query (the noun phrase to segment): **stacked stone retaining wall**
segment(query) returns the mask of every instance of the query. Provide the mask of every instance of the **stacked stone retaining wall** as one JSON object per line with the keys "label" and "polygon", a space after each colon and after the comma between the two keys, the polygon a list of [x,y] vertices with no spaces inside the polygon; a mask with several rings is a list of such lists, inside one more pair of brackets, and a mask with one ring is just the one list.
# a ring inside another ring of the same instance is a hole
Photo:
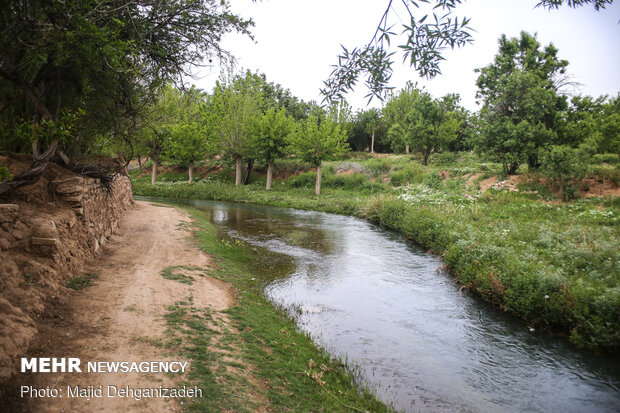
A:
{"label": "stacked stone retaining wall", "polygon": [[56,165],[50,166],[38,183],[22,189],[10,200],[0,200],[0,381],[9,378],[19,367],[19,359],[27,350],[31,341],[37,332],[37,319],[45,310],[46,301],[62,293],[69,279],[84,270],[84,263],[98,253],[118,226],[120,218],[134,204],[129,177],[118,174],[109,185],[105,185],[99,180],[78,175]]}

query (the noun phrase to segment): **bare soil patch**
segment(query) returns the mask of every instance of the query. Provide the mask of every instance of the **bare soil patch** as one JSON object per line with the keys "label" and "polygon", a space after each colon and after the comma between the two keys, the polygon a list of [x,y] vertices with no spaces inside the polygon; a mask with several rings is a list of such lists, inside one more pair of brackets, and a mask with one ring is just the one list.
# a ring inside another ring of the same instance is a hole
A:
{"label": "bare soil patch", "polygon": [[[232,302],[231,288],[227,283],[190,271],[195,281],[190,285],[162,278],[161,271],[168,266],[186,266],[190,268],[204,268],[209,266],[209,258],[188,240],[190,219],[179,209],[138,202],[136,207],[124,216],[117,231],[102,254],[86,266],[88,272],[97,275],[93,286],[58,297],[50,297],[45,315],[41,320],[38,333],[29,353],[29,357],[79,357],[82,361],[83,372],[87,361],[182,361],[179,356],[166,354],[167,350],[155,344],[165,339],[166,322],[164,318],[168,306],[191,295],[196,307],[211,307],[213,311],[225,310]],[[131,398],[105,398],[88,400],[66,397],[66,386],[112,385],[139,388],[166,386],[175,387],[185,378],[166,374],[118,373],[85,373],[79,374],[17,374],[5,390],[5,394],[18,390],[20,385],[30,385],[40,388],[51,386],[63,389],[64,398],[24,399],[8,398],[10,411],[55,412],[83,411],[164,412],[176,411],[180,408],[175,399],[146,398],[139,401]]]}
{"label": "bare soil patch", "polygon": [[485,179],[481,181],[480,182],[480,186],[481,192],[485,192],[494,185],[495,185],[497,181],[497,177],[493,176],[490,177]]}
{"label": "bare soil patch", "polygon": [[585,191],[581,191],[580,194],[583,197],[604,197],[609,196],[616,197],[620,196],[620,186],[616,186],[613,182],[605,181],[597,181],[593,179],[583,179],[585,180],[581,183],[586,185],[588,189]]}

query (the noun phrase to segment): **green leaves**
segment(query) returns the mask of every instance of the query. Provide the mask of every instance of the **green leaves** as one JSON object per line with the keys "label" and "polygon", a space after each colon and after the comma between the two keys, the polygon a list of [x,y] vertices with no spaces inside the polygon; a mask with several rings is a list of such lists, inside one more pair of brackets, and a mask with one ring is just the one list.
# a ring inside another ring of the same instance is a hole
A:
{"label": "green leaves", "polygon": [[323,120],[311,115],[308,119],[300,124],[290,138],[289,150],[305,161],[310,163],[316,166],[320,166],[322,161],[329,159],[338,154],[348,151],[348,146],[345,141],[346,137],[343,133],[341,127],[327,118]]}
{"label": "green leaves", "polygon": [[425,92],[419,95],[413,102],[410,112],[405,116],[405,142],[422,154],[423,158],[423,164],[426,165],[430,154],[434,151],[438,151],[447,147],[450,142],[456,138],[456,133],[461,123],[449,112],[444,109],[438,101],[432,99],[431,95]]}
{"label": "green leaves", "polygon": [[558,113],[565,105],[565,98],[558,93],[559,85],[568,62],[558,58],[556,49],[550,45],[543,49],[535,37],[523,31],[519,38],[507,39],[505,35],[500,38],[498,52],[492,64],[478,70],[480,74],[477,81],[478,88],[477,97],[482,98],[484,105],[481,114],[484,121],[484,127],[478,141],[478,150],[492,155],[502,163],[507,173],[515,173],[520,164],[527,162],[530,167],[535,168],[539,166],[538,156],[539,149],[557,140]]}
{"label": "green leaves", "polygon": [[[401,36],[405,37],[404,43],[397,46],[402,56],[403,62],[407,61],[421,76],[432,78],[440,73],[439,64],[444,59],[442,53],[448,48],[461,47],[473,41],[468,18],[452,17],[452,11],[462,0],[435,0],[433,12],[416,19],[413,9],[419,9],[419,3],[433,4],[430,0],[404,0],[399,3],[389,2],[370,42],[364,46],[355,48],[350,51],[342,45],[342,52],[338,57],[338,61],[321,91],[326,102],[341,101],[346,93],[354,89],[359,79],[363,77],[365,85],[369,92],[366,96],[370,101],[375,97],[383,101],[386,96],[386,92],[392,89],[389,84],[393,71],[393,58],[397,51],[392,51],[392,38],[398,36],[388,22],[393,13],[400,19],[399,14],[406,14],[410,24],[402,24]],[[437,14],[434,10],[441,10],[444,14]],[[401,10],[397,8],[402,4]]]}
{"label": "green leaves", "polygon": [[224,85],[218,82],[214,91],[207,114],[208,131],[212,139],[217,143],[220,150],[233,158],[247,155],[251,148],[249,142],[256,116],[260,114],[259,109],[261,98],[261,93],[250,72],[244,76],[237,76],[230,80],[229,85]]}
{"label": "green leaves", "polygon": [[254,155],[261,160],[270,161],[284,156],[289,137],[293,133],[295,126],[294,120],[286,115],[286,110],[283,108],[277,111],[272,107],[263,114],[258,115],[254,121],[253,131],[249,141]]}
{"label": "green leaves", "polygon": [[[87,153],[95,140],[102,136],[127,143],[133,140],[135,125],[143,108],[147,107],[157,90],[170,81],[179,80],[204,61],[211,58],[228,59],[230,54],[219,45],[223,34],[233,31],[248,35],[252,23],[230,12],[227,0],[175,0],[169,1],[151,0],[118,2],[114,0],[52,1],[27,0],[18,2],[3,2],[0,6],[0,17],[3,35],[0,42],[3,54],[0,64],[0,101],[7,102],[7,106],[0,115],[0,129],[14,129],[19,119],[57,121],[63,112],[74,113],[79,107],[86,111],[76,127],[80,134],[62,149],[74,149],[76,153]],[[10,150],[19,150],[25,143],[13,141]]]}

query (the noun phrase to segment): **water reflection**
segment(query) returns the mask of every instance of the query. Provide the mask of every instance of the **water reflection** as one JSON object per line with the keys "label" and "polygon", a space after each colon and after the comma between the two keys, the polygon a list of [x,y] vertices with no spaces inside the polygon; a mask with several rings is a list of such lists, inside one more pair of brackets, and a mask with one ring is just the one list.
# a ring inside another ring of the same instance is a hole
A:
{"label": "water reflection", "polygon": [[620,365],[618,357],[599,357],[581,353],[567,344],[565,340],[530,332],[528,328],[497,310],[459,291],[452,278],[440,270],[441,264],[439,259],[404,241],[401,236],[353,218],[319,213],[266,207],[194,201],[221,230],[221,236],[243,239],[255,248],[265,249],[255,266],[256,274],[268,282],[265,292],[271,300],[291,309],[301,327],[330,352],[348,361],[358,379],[377,391],[378,396],[399,409],[408,411],[511,412],[620,412]]}

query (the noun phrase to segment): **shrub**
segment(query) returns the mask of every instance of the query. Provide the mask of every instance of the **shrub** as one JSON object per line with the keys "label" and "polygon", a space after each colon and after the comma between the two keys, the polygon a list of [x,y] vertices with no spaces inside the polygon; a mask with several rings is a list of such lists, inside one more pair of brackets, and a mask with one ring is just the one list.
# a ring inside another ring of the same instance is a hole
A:
{"label": "shrub", "polygon": [[158,174],[157,180],[161,182],[178,182],[187,181],[188,179],[188,175],[184,173],[166,172],[163,173],[159,175]]}
{"label": "shrub", "polygon": [[394,186],[402,186],[407,184],[408,182],[408,175],[406,171],[399,171],[392,173],[390,176],[390,183]]}
{"label": "shrub", "polygon": [[356,189],[358,190],[368,188],[372,185],[365,175],[357,173],[348,174],[326,175],[323,181],[323,186],[328,187],[346,189]]}
{"label": "shrub", "polygon": [[439,189],[443,185],[443,181],[439,175],[438,173],[428,174],[424,179],[424,184],[431,188],[435,189]]}
{"label": "shrub", "polygon": [[307,172],[299,175],[294,175],[290,177],[286,180],[287,184],[294,188],[313,188],[316,183],[316,172]]}
{"label": "shrub", "polygon": [[389,170],[389,165],[386,159],[375,159],[373,158],[364,164],[365,169],[372,175],[377,175],[385,173]]}
{"label": "shrub", "polygon": [[620,159],[617,154],[613,154],[609,153],[610,154],[595,154],[591,159],[591,163],[596,164],[601,164],[606,163],[610,165],[616,165],[620,163]]}
{"label": "shrub", "polygon": [[581,152],[566,145],[553,145],[548,149],[541,151],[540,158],[542,162],[542,170],[562,192],[563,200],[573,199],[577,191],[569,186],[570,180],[578,181],[584,178],[586,171],[586,167]]}
{"label": "shrub", "polygon": [[458,159],[458,155],[452,152],[443,152],[438,154],[437,153],[436,160],[437,165],[451,165],[456,163]]}
{"label": "shrub", "polygon": [[615,168],[605,167],[594,167],[592,171],[591,176],[599,180],[604,181],[608,181],[612,182],[616,186],[620,186],[620,167],[616,166]]}

